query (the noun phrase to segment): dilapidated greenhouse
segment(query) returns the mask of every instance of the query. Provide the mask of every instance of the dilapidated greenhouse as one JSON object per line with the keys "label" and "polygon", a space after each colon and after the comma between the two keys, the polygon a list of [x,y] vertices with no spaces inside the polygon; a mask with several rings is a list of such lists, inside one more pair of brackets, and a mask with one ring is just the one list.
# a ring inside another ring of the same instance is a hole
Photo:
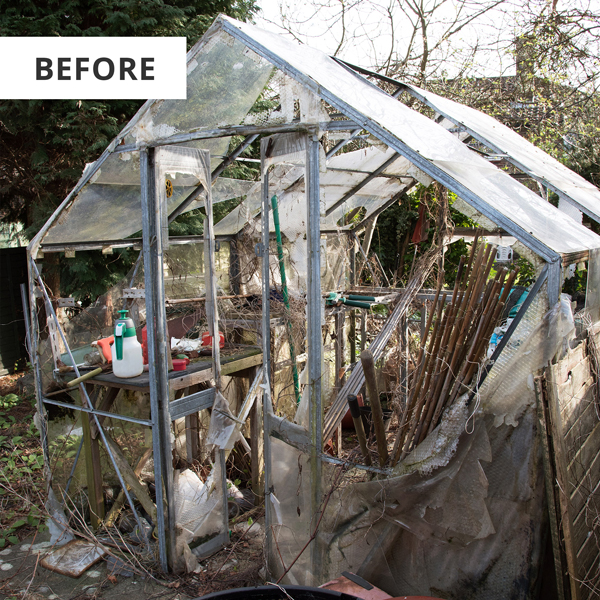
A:
{"label": "dilapidated greenhouse", "polygon": [[[350,570],[392,595],[428,594],[446,598],[536,598],[552,587],[559,598],[592,597],[599,573],[597,513],[600,437],[597,385],[600,237],[582,223],[582,216],[600,223],[600,190],[489,116],[412,86],[357,68],[254,26],[221,16],[187,55],[187,100],[149,100],[83,177],[29,246],[29,332],[54,526],[66,540],[74,511],[97,532],[109,531],[124,510],[130,513],[146,559],[162,570],[193,571],[198,560],[227,543],[232,463],[245,464],[245,485],[265,507],[265,562],[267,579],[317,586]],[[66,260],[85,249],[110,254],[130,246],[140,255],[126,280],[83,309],[71,298],[51,298],[44,283],[43,256],[59,252]],[[380,214],[418,191],[426,190],[430,234],[415,240],[414,260],[403,279],[386,272],[370,246],[374,228]],[[136,376],[116,376],[110,345],[119,309],[129,311],[131,335],[142,341],[147,369]],[[169,237],[169,225],[186,211],[205,209],[203,236]],[[577,269],[587,271],[586,303],[579,306],[563,293],[563,284]],[[467,243],[450,287],[444,281],[444,252],[460,240]],[[253,160],[261,175],[257,181],[225,178],[226,168],[240,160]],[[533,284],[522,286],[510,257],[518,256],[530,266]],[[241,201],[215,224],[213,206],[236,197]],[[475,226],[453,227],[449,203]],[[365,419],[346,414],[356,395]],[[242,157],[253,143],[261,158]]]}

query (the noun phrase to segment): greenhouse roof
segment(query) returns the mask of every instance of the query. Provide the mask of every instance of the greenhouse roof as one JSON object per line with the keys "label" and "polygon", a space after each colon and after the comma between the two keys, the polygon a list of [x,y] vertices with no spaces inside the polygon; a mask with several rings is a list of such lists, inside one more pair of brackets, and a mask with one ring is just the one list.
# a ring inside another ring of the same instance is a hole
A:
{"label": "greenhouse roof", "polygon": [[[350,209],[361,204],[367,208],[364,218],[372,217],[416,181],[428,176],[450,189],[482,215],[512,235],[544,259],[554,263],[561,256],[568,260],[600,246],[599,237],[469,148],[444,127],[398,101],[360,75],[320,51],[222,15],[188,54],[188,100],[149,100],[96,162],[87,168],[81,180],[32,243],[32,248],[52,244],[110,240],[130,236],[141,229],[139,147],[175,144],[210,150],[215,200],[247,195],[246,203],[216,226],[216,233],[233,234],[259,211],[257,186],[217,177],[229,151],[234,133],[274,133],[273,125],[308,126],[322,130],[335,130],[319,99],[323,100],[349,120],[346,130],[367,130],[372,145],[369,149],[322,159],[321,202],[329,216],[322,218],[322,228],[342,226],[340,218]],[[562,167],[539,157],[544,154],[535,149],[518,159],[525,165],[531,153],[532,170],[561,189],[573,202],[597,214],[594,204],[599,192]],[[281,108],[262,116],[253,108],[266,87],[278,77],[294,84],[281,86]],[[166,210],[171,215],[199,182],[184,173],[171,174],[174,191]],[[450,118],[461,118],[475,129],[492,119],[470,109],[459,114],[455,104],[442,110]],[[298,180],[289,169],[282,171],[281,191]],[[294,99],[285,101],[290,94],[300,96],[300,122],[294,122]],[[187,209],[202,206],[194,201]],[[428,96],[434,105],[439,99]],[[511,134],[511,152],[515,146]],[[368,183],[357,189],[368,177]]]}

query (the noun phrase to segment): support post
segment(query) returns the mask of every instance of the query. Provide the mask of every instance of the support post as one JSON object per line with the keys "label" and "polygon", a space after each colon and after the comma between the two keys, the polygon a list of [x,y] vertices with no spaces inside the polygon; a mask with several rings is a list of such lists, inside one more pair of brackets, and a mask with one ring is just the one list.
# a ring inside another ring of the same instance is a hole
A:
{"label": "support post", "polygon": [[[310,506],[312,519],[311,528],[315,525],[321,505],[321,479],[322,465],[319,456],[322,444],[322,409],[321,396],[322,356],[321,313],[322,309],[320,259],[320,194],[319,171],[319,137],[314,133],[308,135],[306,155],[307,225],[306,229],[308,262],[307,301],[308,322],[307,326],[308,354],[309,418],[310,456],[311,475]],[[311,561],[314,585],[320,580],[321,566],[321,545],[317,537],[311,545]]]}
{"label": "support post", "polygon": [[175,545],[174,532],[174,502],[171,454],[168,375],[165,302],[163,272],[163,246],[161,222],[155,183],[154,149],[142,148],[140,154],[141,197],[146,310],[147,315],[150,395],[154,463],[156,490],[157,520],[157,529],[159,545],[159,558],[162,570],[166,572],[173,561]]}
{"label": "support post", "polygon": [[[43,402],[42,375],[40,361],[40,355],[38,346],[39,336],[39,324],[38,315],[36,309],[34,259],[29,253],[28,248],[28,259],[27,264],[28,268],[29,318],[26,322],[29,326],[27,331],[28,337],[28,347],[30,354],[30,360],[35,373],[34,377],[37,407],[39,416],[40,430],[40,438],[43,451],[45,476],[48,488],[50,486],[51,478],[51,471],[49,461],[50,453],[47,432],[47,422],[46,411]],[[24,299],[24,315],[27,308]]]}
{"label": "support post", "polygon": [[[350,329],[349,334],[350,356],[350,363],[356,363],[356,310],[350,310]],[[349,238],[351,242],[350,257],[350,288],[353,288],[356,284],[356,261],[355,242],[353,238]]]}
{"label": "support post", "polygon": [[[212,348],[213,366],[213,371],[217,389],[220,388],[221,367],[220,360],[220,346],[219,341],[220,337],[218,325],[217,284],[215,265],[215,242],[213,222],[212,195],[210,181],[206,181],[205,208],[206,216],[204,230],[205,279],[206,299],[206,308],[209,332],[213,340]],[[206,178],[210,177],[210,151],[201,151],[204,169]]]}
{"label": "support post", "polygon": [[260,248],[262,261],[262,325],[263,379],[262,407],[264,446],[263,445],[264,461],[265,531],[265,548],[267,559],[267,577],[269,577],[270,560],[273,555],[272,508],[271,494],[273,490],[271,467],[271,444],[269,422],[268,418],[272,410],[270,386],[271,374],[271,347],[270,324],[270,281],[269,258],[269,212],[270,208],[269,195],[269,168],[264,166],[265,150],[265,144],[261,142],[262,184],[262,208],[261,217],[262,239]]}
{"label": "support post", "polygon": [[[92,528],[96,531],[105,515],[100,454],[99,439],[92,436],[91,431],[91,427],[93,423],[93,416],[82,412],[80,415],[83,433],[85,462],[88,491],[88,498],[90,509],[90,515]],[[97,400],[98,390],[91,390],[92,386],[87,385],[86,388],[95,405]]]}

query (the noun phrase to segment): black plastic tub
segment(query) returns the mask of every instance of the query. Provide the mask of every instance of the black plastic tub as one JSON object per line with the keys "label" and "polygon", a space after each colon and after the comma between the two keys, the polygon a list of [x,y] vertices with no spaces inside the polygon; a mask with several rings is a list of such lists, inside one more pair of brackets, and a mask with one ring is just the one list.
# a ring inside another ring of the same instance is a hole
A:
{"label": "black plastic tub", "polygon": [[201,600],[289,600],[290,596],[293,600],[361,600],[355,596],[340,592],[319,588],[300,586],[282,586],[268,585],[264,586],[231,589],[202,596]]}

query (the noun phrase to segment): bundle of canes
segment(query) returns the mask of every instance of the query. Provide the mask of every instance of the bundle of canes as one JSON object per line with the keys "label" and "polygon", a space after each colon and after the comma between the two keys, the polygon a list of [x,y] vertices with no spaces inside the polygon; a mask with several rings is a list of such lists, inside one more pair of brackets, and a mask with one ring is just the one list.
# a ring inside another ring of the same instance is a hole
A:
{"label": "bundle of canes", "polygon": [[[400,424],[392,453],[392,466],[401,460],[425,438],[440,422],[444,409],[453,404],[460,395],[468,390],[468,385],[478,366],[485,358],[490,338],[498,323],[518,271],[514,270],[508,276],[505,268],[498,270],[495,276],[488,281],[495,258],[495,247],[490,244],[478,244],[479,231],[475,238],[468,260],[463,256],[460,260],[451,300],[446,307],[447,292],[443,292],[440,279],[422,342],[406,408],[400,418]],[[436,322],[429,337],[434,317]]]}

